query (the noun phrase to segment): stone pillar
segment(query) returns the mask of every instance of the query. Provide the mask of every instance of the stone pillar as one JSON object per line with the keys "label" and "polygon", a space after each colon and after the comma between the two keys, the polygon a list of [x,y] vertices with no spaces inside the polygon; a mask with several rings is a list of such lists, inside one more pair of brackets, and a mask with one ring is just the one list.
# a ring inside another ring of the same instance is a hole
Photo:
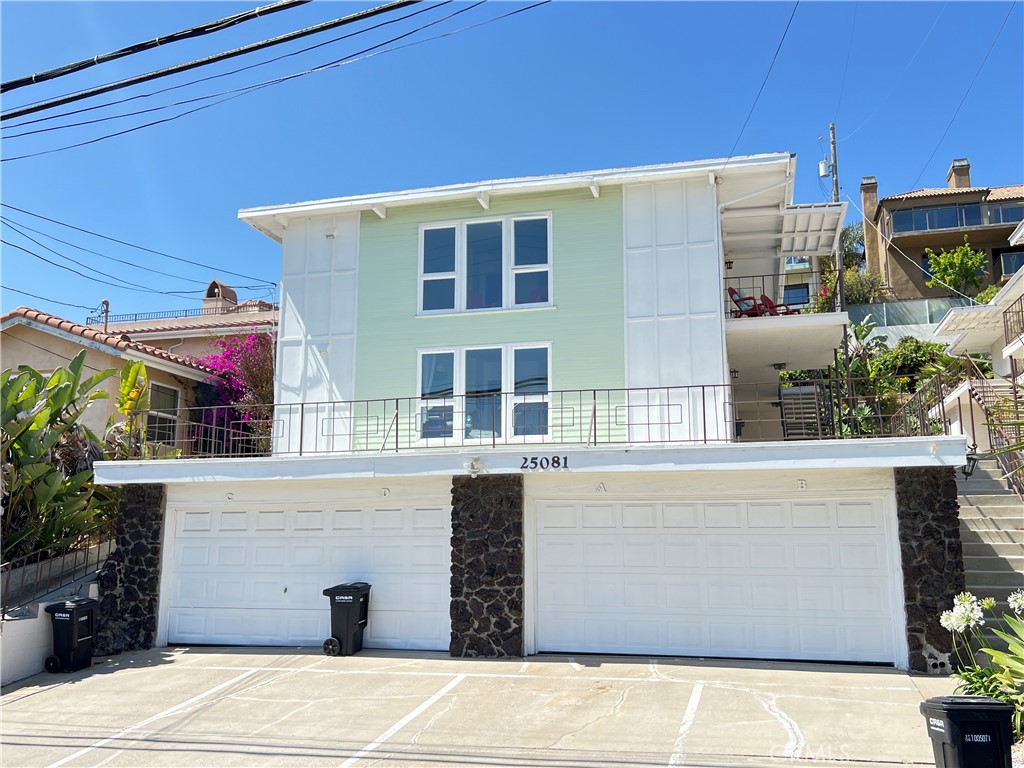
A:
{"label": "stone pillar", "polygon": [[951,664],[952,641],[950,633],[939,625],[940,613],[952,607],[953,597],[965,590],[955,467],[910,467],[894,469],[899,535],[904,583],[904,594],[910,667],[914,671],[948,675],[953,670]]}
{"label": "stone pillar", "polygon": [[451,633],[450,652],[453,657],[518,657],[524,654],[523,623],[523,476],[505,475],[457,476],[453,478],[452,499]]}
{"label": "stone pillar", "polygon": [[161,544],[165,513],[166,493],[163,484],[127,485],[122,488],[115,541],[116,547],[98,575],[100,601],[97,610],[94,656],[102,656],[152,648],[155,642],[158,614],[158,601],[161,561]]}

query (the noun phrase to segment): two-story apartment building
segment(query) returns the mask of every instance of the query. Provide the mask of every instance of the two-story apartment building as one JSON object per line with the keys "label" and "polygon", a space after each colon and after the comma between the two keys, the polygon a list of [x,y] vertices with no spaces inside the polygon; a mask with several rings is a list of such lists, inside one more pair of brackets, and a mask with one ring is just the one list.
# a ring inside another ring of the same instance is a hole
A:
{"label": "two-story apartment building", "polygon": [[965,234],[973,250],[985,252],[987,258],[985,285],[1003,282],[1024,266],[1024,247],[1010,244],[1009,238],[1014,229],[1024,218],[1024,185],[985,187],[972,186],[969,159],[961,158],[953,160],[947,174],[947,186],[942,188],[925,188],[878,198],[878,180],[872,176],[862,178],[861,195],[864,220],[865,254],[867,269],[882,275],[898,299],[930,298],[949,295],[948,288],[929,288],[926,284],[930,277],[926,247],[936,252],[963,246]]}
{"label": "two-story apartment building", "polygon": [[795,156],[776,154],[482,182],[246,209],[240,219],[282,245],[282,269],[276,406],[266,425],[270,455],[249,458],[189,451],[181,460],[98,465],[101,481],[161,487],[142,495],[164,520],[156,643],[318,645],[330,632],[324,587],[356,579],[373,584],[365,646],[449,651],[454,655],[520,655],[541,652],[606,653],[867,661],[923,668],[949,651],[934,610],[962,584],[952,468],[964,463],[964,438],[889,436],[881,429],[868,441],[847,417],[863,406],[847,382],[789,381],[783,370],[825,368],[843,344],[846,313],[805,314],[781,305],[794,271],[811,274],[818,258],[836,249],[844,204],[794,205]]}

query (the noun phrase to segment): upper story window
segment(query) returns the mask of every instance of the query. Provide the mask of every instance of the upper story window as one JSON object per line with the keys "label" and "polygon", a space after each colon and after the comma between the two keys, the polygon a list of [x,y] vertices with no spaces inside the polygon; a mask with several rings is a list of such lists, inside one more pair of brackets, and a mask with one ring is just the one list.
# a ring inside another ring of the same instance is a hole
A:
{"label": "upper story window", "polygon": [[421,226],[419,313],[444,313],[550,305],[551,215],[535,214]]}
{"label": "upper story window", "polygon": [[906,209],[894,211],[891,216],[891,227],[894,234],[910,232],[1011,224],[1024,220],[1024,205],[1018,202],[999,204],[956,204],[923,208]]}

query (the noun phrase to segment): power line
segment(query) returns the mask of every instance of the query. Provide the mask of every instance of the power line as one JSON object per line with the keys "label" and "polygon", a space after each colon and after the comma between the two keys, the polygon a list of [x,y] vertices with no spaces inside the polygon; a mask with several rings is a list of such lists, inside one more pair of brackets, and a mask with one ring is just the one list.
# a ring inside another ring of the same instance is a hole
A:
{"label": "power line", "polygon": [[[1013,0],[1008,11],[991,44],[962,98],[939,139],[912,185],[911,189],[915,188],[949,131],[953,123],[960,112],[991,54],[1016,5],[1017,0]],[[903,205],[902,200],[896,210]]]}
{"label": "power line", "polygon": [[184,277],[143,266],[130,261],[119,259],[84,247],[57,237],[41,230],[31,227],[0,214],[0,222],[6,223],[13,228],[17,227],[33,232],[49,239],[87,253],[137,269],[163,276],[202,285],[208,285],[208,281],[202,281]]}
{"label": "power line", "polygon": [[118,59],[160,46],[213,33],[256,18],[268,15],[310,2],[312,0],[282,0],[278,2],[177,32],[125,47],[109,53],[99,55],[73,63],[0,84],[0,94],[29,85],[51,80],[107,62]]}
{"label": "power line", "polygon": [[[295,56],[394,24],[435,9],[453,2],[453,0],[443,0],[436,4],[393,19],[389,19],[359,30],[279,56],[224,72],[200,78],[148,92],[97,105],[77,109],[2,126],[9,129],[16,128],[94,111],[140,99],[147,98],[201,83],[229,76]],[[76,127],[109,120],[139,115],[209,99],[223,94],[213,94],[179,101],[156,107],[56,127]],[[55,129],[51,128],[17,134],[8,134],[7,138],[16,138]]]}
{"label": "power line", "polygon": [[781,50],[801,0],[797,0],[793,8],[786,26],[764,78],[744,122],[728,156],[720,171],[723,171],[728,163],[731,159],[750,119],[773,69],[775,63]]}
{"label": "power line", "polygon": [[837,122],[840,108],[845,88],[849,66],[850,57],[852,52],[852,47],[859,6],[859,3],[854,2],[853,18],[850,28],[850,33],[847,52],[841,84],[834,117],[832,123]]}
{"label": "power line", "polygon": [[[20,231],[17,227],[7,223],[8,227],[33,243],[54,255],[77,266],[90,270],[95,273],[118,281],[120,284],[103,281],[64,267],[83,277],[107,284],[120,289],[134,289],[152,293],[167,295],[182,295],[187,298],[199,298],[186,296],[190,293],[202,293],[202,291],[164,291],[127,281],[114,275],[104,272],[60,253]],[[55,266],[63,266],[45,258],[34,252],[5,240],[0,240],[5,244],[19,249]]]}
{"label": "power line", "polygon": [[[882,238],[883,243],[887,246],[891,246],[896,252],[923,273],[927,275],[927,270],[919,263],[909,256],[901,249],[896,245],[875,225],[874,221],[867,218],[864,212],[852,197],[847,194],[847,199],[861,215],[863,221],[867,222]],[[930,279],[938,283],[949,290],[953,293],[970,300],[973,303],[977,303],[974,298],[968,296],[949,285],[934,275],[929,275]]]}
{"label": "power line", "polygon": [[129,289],[127,286],[99,279],[53,261],[34,252],[28,249],[0,238],[0,243],[15,248],[28,254],[42,261],[72,273],[78,276],[91,281],[111,286],[123,290]]}
{"label": "power line", "polygon": [[[143,124],[88,140],[52,149],[10,157],[0,158],[0,163],[21,160],[68,150],[96,143],[164,123],[168,123],[191,114],[210,108],[258,90],[321,71],[357,62],[374,56],[399,50],[450,36],[513,16],[551,2],[553,0],[544,0],[492,18],[455,30],[389,49],[373,51],[482,5],[487,0],[479,0],[479,2],[455,12],[444,18],[434,21],[384,42],[334,61],[308,70],[222,93],[233,94],[215,102],[191,109],[173,116]],[[215,94],[206,98],[215,98],[221,94]]]}
{"label": "power line", "polygon": [[14,293],[27,296],[43,301],[69,307],[84,309],[89,311],[93,311],[97,308],[88,306],[75,304],[61,301],[31,293],[21,290],[12,288],[4,285],[0,285],[0,289]]}
{"label": "power line", "polygon": [[[190,260],[141,246],[63,222],[5,203],[0,202],[0,206],[80,232],[142,251],[192,265],[210,269],[210,264]],[[276,283],[253,276],[218,268],[217,272],[256,281],[262,284],[276,286]]]}
{"label": "power line", "polygon": [[[480,1],[439,19],[355,53],[302,72],[227,91],[193,100],[198,101],[225,96],[217,101],[187,110],[176,115],[136,126],[88,140],[48,150],[0,159],[0,163],[19,160],[49,154],[92,144],[111,138],[132,133],[138,130],[173,121],[191,114],[213,107],[255,91],[315,72],[357,61],[366,54],[384,46],[402,39],[482,5],[485,0]],[[517,11],[497,18],[514,15]]]}
{"label": "power line", "polygon": [[854,130],[842,137],[842,141],[847,141],[860,131],[886,104],[896,89],[905,84],[904,77],[928,40],[948,4],[948,0],[940,9],[928,31],[920,40],[918,47],[908,61],[899,76],[891,80],[892,84],[887,94],[876,106],[872,113],[859,124]]}
{"label": "power line", "polygon": [[[47,348],[29,341],[19,336],[10,335],[5,339],[5,343],[9,343],[9,341],[14,340],[42,351],[59,358],[63,357],[51,349]],[[99,369],[87,363],[83,362],[83,368],[97,373],[107,369]]]}
{"label": "power line", "polygon": [[90,89],[70,94],[54,99],[15,109],[0,115],[0,121],[23,116],[47,109],[167,76],[249,53],[296,39],[352,23],[416,3],[423,0],[396,0],[385,5],[359,12],[311,27],[217,54]]}

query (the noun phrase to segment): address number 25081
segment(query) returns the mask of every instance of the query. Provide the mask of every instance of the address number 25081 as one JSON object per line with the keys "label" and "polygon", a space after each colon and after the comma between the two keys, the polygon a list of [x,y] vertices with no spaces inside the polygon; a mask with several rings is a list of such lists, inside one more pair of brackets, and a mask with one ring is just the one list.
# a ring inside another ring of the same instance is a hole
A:
{"label": "address number 25081", "polygon": [[522,456],[521,470],[525,471],[550,470],[569,470],[569,464],[568,456],[554,456]]}

